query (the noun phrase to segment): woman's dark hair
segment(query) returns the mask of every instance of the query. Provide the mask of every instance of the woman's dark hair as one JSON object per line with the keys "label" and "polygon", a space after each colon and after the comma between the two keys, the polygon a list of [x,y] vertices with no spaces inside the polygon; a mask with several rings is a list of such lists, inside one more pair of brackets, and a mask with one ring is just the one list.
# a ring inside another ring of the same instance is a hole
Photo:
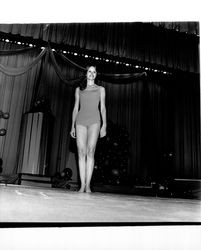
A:
{"label": "woman's dark hair", "polygon": [[[87,85],[87,78],[85,77],[84,81],[83,81],[79,84],[80,90],[82,90],[86,89]],[[86,68],[85,75],[90,67],[94,67],[96,70],[96,66],[92,65],[88,65]],[[95,82],[97,85],[97,78],[96,76]]]}

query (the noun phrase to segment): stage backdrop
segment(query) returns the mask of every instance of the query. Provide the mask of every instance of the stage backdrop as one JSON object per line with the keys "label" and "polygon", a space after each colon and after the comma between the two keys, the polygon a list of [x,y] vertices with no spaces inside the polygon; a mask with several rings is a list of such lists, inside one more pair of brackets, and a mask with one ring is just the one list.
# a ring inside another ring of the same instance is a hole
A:
{"label": "stage backdrop", "polygon": [[[148,74],[146,79],[135,79],[125,84],[114,84],[109,82],[99,81],[106,89],[106,97],[107,117],[114,122],[127,128],[131,141],[131,163],[128,169],[131,182],[135,176],[140,176],[145,177],[150,176],[159,177],[163,175],[184,178],[201,178],[200,165],[200,88],[198,75],[182,72],[179,74],[174,74],[170,76],[154,74]],[[5,174],[11,174],[16,172],[17,151],[22,114],[30,110],[32,102],[40,97],[45,95],[50,100],[51,108],[55,120],[51,153],[50,170],[50,174],[63,170],[67,165],[69,154],[69,149],[71,121],[72,110],[74,102],[74,87],[71,87],[61,81],[55,71],[52,63],[48,57],[43,57],[37,64],[24,74],[19,76],[10,76],[0,73],[0,93],[1,91],[0,109],[10,113],[10,120],[1,120],[1,127],[7,128],[7,135],[4,137],[0,137],[0,152],[3,159],[3,170]],[[0,56],[0,62],[6,66],[10,66],[17,67],[26,65],[34,59],[40,53],[36,50],[12,56]],[[67,79],[71,79],[79,77],[83,74],[79,69],[60,60],[58,63],[63,75]],[[1,50],[21,48],[23,46],[17,45],[11,45],[0,42]],[[187,59],[177,53],[174,62],[171,66],[177,65],[179,58],[187,67]],[[194,72],[197,72],[197,46],[193,40],[192,46],[195,46],[192,50],[195,55]],[[174,49],[169,57],[168,53],[163,54],[163,58],[172,61],[174,57]],[[147,61],[152,57],[154,52],[146,54]],[[107,70],[103,66],[100,71]],[[194,66],[190,65],[189,71]]]}

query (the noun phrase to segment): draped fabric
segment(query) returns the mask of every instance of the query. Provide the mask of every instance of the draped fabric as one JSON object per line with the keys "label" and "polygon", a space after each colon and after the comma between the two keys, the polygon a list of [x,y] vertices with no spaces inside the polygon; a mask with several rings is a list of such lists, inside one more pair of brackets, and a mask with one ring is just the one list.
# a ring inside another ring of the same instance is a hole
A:
{"label": "draped fabric", "polygon": [[4,55],[8,55],[21,54],[25,52],[29,52],[33,50],[37,50],[39,48],[33,47],[29,48],[25,47],[26,48],[20,48],[8,50],[0,50],[0,54],[1,56]]}
{"label": "draped fabric", "polygon": [[[200,99],[199,92],[200,94],[199,76],[185,75],[181,75],[175,80],[179,81],[174,85],[174,90],[173,101],[177,104],[175,107],[173,120],[174,122],[174,147],[175,155],[174,164],[175,172],[178,177],[183,177],[194,178],[201,177],[201,149],[200,142],[201,144],[200,127],[200,116],[201,112],[200,107]],[[180,81],[177,80],[180,78]]]}
{"label": "draped fabric", "polygon": [[[57,73],[54,65],[48,52],[42,63],[40,74],[38,82],[37,90],[35,90],[34,101],[44,95],[49,100],[50,104],[50,108],[54,117],[54,127],[52,137],[52,143],[50,161],[50,165],[49,174],[54,175],[56,171],[62,171],[67,165],[69,154],[70,133],[71,125],[72,110],[74,103],[74,92],[75,88],[74,85],[70,84],[71,81],[63,82]],[[64,64],[58,60],[57,65],[58,69],[61,71],[63,79],[79,79],[84,73],[77,70],[69,65]]]}
{"label": "draped fabric", "polygon": [[[15,168],[17,156],[17,151],[20,128],[22,114],[30,109],[31,102],[33,90],[35,87],[38,79],[38,75],[40,67],[40,61],[22,75],[16,76],[8,76],[1,72],[0,73],[0,110],[10,113],[10,117],[8,120],[0,119],[0,128],[5,128],[7,132],[6,136],[0,136],[0,156],[3,160],[3,170],[5,174],[12,174]],[[0,64],[6,66],[7,65],[13,68],[23,68],[27,65],[31,64],[38,55],[38,50],[32,50],[28,52],[30,53],[25,53],[6,56],[0,56]],[[0,50],[14,50],[19,48],[19,46],[11,44],[7,44],[0,42]]]}
{"label": "draped fabric", "polygon": [[[188,73],[175,74],[169,76],[150,73],[146,75],[142,72],[131,72],[121,75],[115,68],[109,75],[105,65],[105,71],[101,70],[98,75],[99,83],[106,88],[106,96],[107,118],[124,127],[128,130],[131,142],[131,159],[128,171],[132,184],[134,176],[152,176],[156,179],[163,175],[186,178],[201,178],[200,165],[200,139],[199,76]],[[5,173],[13,173],[16,162],[19,133],[22,114],[30,110],[33,102],[41,96],[45,96],[49,99],[53,115],[55,119],[54,126],[50,166],[50,174],[63,170],[68,162],[72,111],[74,102],[74,92],[77,81],[83,80],[84,67],[82,63],[78,63],[59,53],[54,53],[49,47],[43,51],[37,49],[23,50],[21,46],[0,42],[1,55],[0,62],[4,67],[0,73],[0,109],[10,113],[9,120],[0,120],[0,126],[7,129],[7,135],[0,138],[0,152],[4,162],[3,166]],[[197,72],[198,51],[197,40],[186,38],[181,39],[178,33],[171,37],[164,30],[159,40],[154,40],[153,34],[157,34],[151,29],[144,33],[144,24],[136,25],[123,23],[121,24],[67,24],[53,24],[49,26],[42,25],[12,25],[0,27],[9,28],[16,34],[31,35],[35,38],[51,39],[55,42],[67,43],[84,48],[92,49],[117,55],[128,56],[150,62],[155,62],[181,69]],[[21,70],[22,75],[11,76],[5,75],[6,71],[11,72],[14,68],[16,73]],[[110,35],[106,37],[101,32],[107,30]],[[121,40],[120,31],[127,35]],[[167,40],[172,42],[171,46],[167,48]],[[18,52],[5,55],[9,50]],[[159,41],[161,38],[164,42],[163,47]],[[64,31],[69,35],[62,35]],[[150,50],[144,48],[149,45]],[[23,53],[18,53],[21,48]],[[136,34],[140,34],[140,39]]]}
{"label": "draped fabric", "polygon": [[197,35],[199,35],[199,24],[198,22],[194,22],[190,21],[192,22],[152,22],[152,24],[158,27],[159,27],[171,30],[176,30],[178,32],[184,32],[188,34]]}
{"label": "draped fabric", "polygon": [[[149,63],[162,65],[170,68],[199,73],[199,51],[198,47],[199,41],[198,37],[193,38],[188,35],[182,34],[178,32],[171,32],[166,28],[162,29],[150,23],[130,22],[132,23],[90,23],[44,24],[0,24],[0,31],[13,34],[40,39],[47,42],[71,46],[75,48],[96,51],[101,53],[129,59],[137,60],[144,63]],[[181,32],[183,27],[192,27],[188,22],[177,22],[176,25],[179,25]],[[194,26],[196,30],[199,30],[199,23],[194,21]],[[160,27],[167,26],[166,23],[160,23]],[[174,27],[174,23],[170,24]]]}
{"label": "draped fabric", "polygon": [[35,59],[35,60],[30,63],[30,64],[23,67],[9,67],[7,64],[6,68],[4,65],[0,64],[0,71],[9,76],[16,76],[24,74],[26,72],[39,62],[45,54],[46,53],[46,49],[44,49]]}
{"label": "draped fabric", "polygon": [[150,75],[145,79],[136,79],[130,84],[122,85],[110,84],[102,82],[103,86],[106,88],[107,98],[106,102],[108,118],[127,129],[131,139],[131,163],[129,169],[130,180],[133,181],[134,177],[159,179],[164,178],[201,178],[200,163],[201,159],[200,136],[200,125],[199,116],[200,112],[199,105],[199,79],[190,75],[178,75],[157,77]]}

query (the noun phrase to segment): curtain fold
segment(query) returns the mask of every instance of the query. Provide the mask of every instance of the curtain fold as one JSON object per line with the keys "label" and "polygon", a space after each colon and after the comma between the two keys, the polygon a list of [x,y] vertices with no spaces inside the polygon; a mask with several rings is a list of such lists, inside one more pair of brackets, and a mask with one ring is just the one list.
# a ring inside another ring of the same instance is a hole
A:
{"label": "curtain fold", "polygon": [[[106,88],[106,96],[107,118],[112,120],[116,124],[124,126],[129,132],[131,143],[131,160],[128,171],[131,183],[136,175],[146,177],[152,175],[157,178],[161,175],[185,178],[201,178],[200,165],[200,123],[199,119],[200,109],[200,87],[199,78],[193,74],[167,76],[149,74],[145,77],[143,72],[127,74],[119,74],[113,70],[113,74],[106,74],[102,72],[98,75],[100,83]],[[0,128],[7,128],[7,135],[0,138],[0,156],[3,158],[5,173],[12,173],[16,162],[17,148],[22,114],[30,109],[32,103],[41,96],[45,96],[49,99],[52,112],[55,118],[50,165],[50,174],[63,170],[68,162],[72,111],[74,103],[74,92],[76,85],[71,81],[83,77],[82,67],[66,57],[61,58],[48,47],[46,52],[36,64],[22,75],[16,76],[8,76],[0,71],[0,109],[11,114],[9,120],[0,119]],[[33,63],[39,56],[36,50],[31,50],[24,53],[0,56],[0,64],[17,69],[21,69]],[[188,59],[188,55],[179,55],[187,44],[181,45],[181,40],[175,45],[183,48],[171,60],[171,64],[176,67]],[[18,50],[19,46],[0,42],[0,50],[10,51]],[[81,29],[82,25],[78,25],[77,34],[86,35],[88,29]],[[140,50],[140,43],[136,43],[136,49],[130,45],[129,49],[133,54],[135,49]],[[197,60],[196,54],[191,54],[191,59],[188,63],[189,69],[192,60]],[[146,60],[151,60],[152,53],[148,53]],[[82,46],[86,45],[87,41],[82,39]],[[138,31],[143,37],[142,26]],[[99,27],[99,31],[103,28],[98,25],[90,28]],[[188,50],[197,52],[194,47]],[[126,30],[126,26],[121,26],[122,30]],[[104,29],[109,28],[113,27],[105,25]],[[182,61],[177,61],[178,55]],[[78,35],[78,44],[80,38]],[[163,53],[168,53],[168,50]]]}
{"label": "curtain fold", "polygon": [[10,55],[19,54],[32,51],[34,50],[38,50],[38,48],[36,47],[30,47],[32,48],[28,47],[29,48],[25,47],[27,48],[22,48],[18,49],[20,48],[8,50],[0,50],[0,56],[3,55]]}
{"label": "curtain fold", "polygon": [[189,34],[195,35],[199,35],[199,24],[200,23],[191,21],[192,22],[152,22],[152,24],[158,27],[167,29],[179,32],[185,32]]}
{"label": "curtain fold", "polygon": [[186,75],[180,75],[175,78],[175,85],[173,99],[174,103],[176,103],[175,107],[174,118],[174,150],[175,154],[174,161],[174,172],[177,177],[182,178],[201,178],[201,148],[200,119],[200,86],[199,82],[200,80],[198,76]]}
{"label": "curtain fold", "polygon": [[5,74],[9,76],[18,76],[23,74],[29,70],[34,66],[40,61],[47,51],[47,49],[43,49],[45,50],[42,50],[38,56],[29,64],[25,66],[21,67],[17,66],[19,67],[11,67],[7,65],[8,66],[5,66],[1,64],[0,65],[0,71]]}
{"label": "curtain fold", "polygon": [[[20,134],[20,129],[21,119],[23,114],[30,109],[33,90],[37,83],[38,77],[41,61],[40,61],[22,75],[16,76],[8,76],[1,72],[0,73],[0,110],[3,110],[5,112],[9,112],[10,116],[8,120],[0,119],[0,128],[4,128],[8,131],[6,135],[0,137],[0,156],[3,160],[3,174],[11,174],[15,173],[17,157],[17,153],[18,141]],[[38,51],[32,50],[28,53],[24,53],[16,55],[0,56],[0,64],[7,65],[18,68],[31,64],[38,55]],[[6,44],[0,42],[0,50],[15,50],[19,48],[19,46],[12,44]]]}
{"label": "curtain fold", "polygon": [[[161,26],[168,26],[168,22],[160,23],[160,28],[159,28],[151,23],[135,22],[128,23],[60,23],[38,24],[0,24],[0,31],[7,33],[16,34],[36,39],[40,39],[44,41],[63,45],[72,46],[75,48],[95,51],[106,54],[130,59],[137,60],[143,63],[149,63],[162,65],[166,67],[186,71],[197,73],[199,72],[199,50],[198,46],[199,42],[199,38],[195,35],[194,37],[176,32],[171,32],[166,28],[162,29]],[[191,22],[175,22],[175,28],[177,25],[182,32],[185,27],[191,27]],[[194,26],[199,30],[199,22],[194,22]],[[191,57],[193,53],[194,58]]]}
{"label": "curtain fold", "polygon": [[[61,71],[56,61],[55,57],[51,48],[49,48],[50,57],[52,61],[54,68],[58,76],[62,81],[63,82],[67,84],[73,86],[71,85],[76,85],[74,84],[81,82],[79,81],[84,80],[85,76],[82,75],[82,76],[76,79],[68,79],[70,80],[65,79],[65,77],[63,76]],[[79,67],[79,69],[82,68],[80,69],[85,69],[83,68]],[[74,63],[70,63],[74,65],[76,64]],[[67,61],[68,63],[68,60]]]}
{"label": "curtain fold", "polygon": [[[103,72],[98,72],[98,78],[103,81],[105,81],[111,83],[116,83],[121,84],[134,81],[133,80],[133,79],[140,78],[147,76],[146,72],[136,72],[124,74],[122,72],[121,74],[119,73],[108,74]],[[82,71],[86,72],[86,68],[74,62],[67,57],[60,53],[57,54],[66,62],[74,66]],[[52,60],[56,69],[57,69],[57,72],[59,72],[58,66],[56,63],[56,61],[54,55],[52,51],[50,51]],[[61,74],[62,73],[58,74],[61,75]],[[60,78],[63,79],[63,78],[64,77]],[[79,79],[78,80],[79,82]]]}

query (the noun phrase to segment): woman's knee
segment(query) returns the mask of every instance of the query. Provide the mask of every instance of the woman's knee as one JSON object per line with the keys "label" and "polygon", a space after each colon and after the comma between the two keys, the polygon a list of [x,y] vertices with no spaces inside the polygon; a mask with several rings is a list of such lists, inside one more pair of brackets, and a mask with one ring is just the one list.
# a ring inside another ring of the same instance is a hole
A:
{"label": "woman's knee", "polygon": [[79,148],[78,146],[78,154],[79,158],[83,158],[86,157],[86,149],[81,147]]}
{"label": "woman's knee", "polygon": [[93,146],[89,146],[87,149],[87,156],[93,158],[95,153],[95,147]]}

